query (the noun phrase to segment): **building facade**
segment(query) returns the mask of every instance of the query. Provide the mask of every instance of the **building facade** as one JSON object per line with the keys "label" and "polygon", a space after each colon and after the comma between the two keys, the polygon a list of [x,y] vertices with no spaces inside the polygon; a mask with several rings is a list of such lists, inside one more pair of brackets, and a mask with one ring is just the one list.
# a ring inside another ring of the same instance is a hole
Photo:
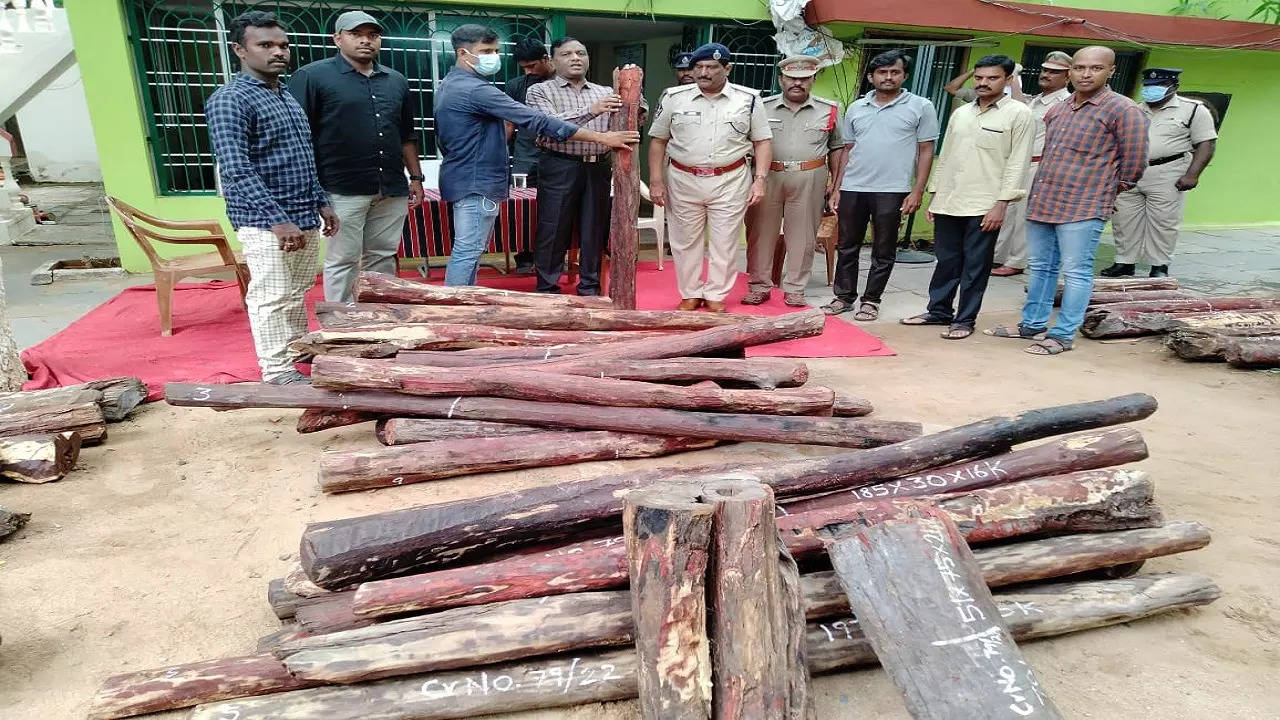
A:
{"label": "building facade", "polygon": [[[973,0],[810,0],[806,18],[846,44],[846,61],[822,74],[817,93],[847,102],[861,91],[862,63],[879,49],[911,47],[917,62],[910,88],[933,99],[943,113],[950,109],[942,86],[980,55],[1002,51],[1033,69],[1046,52],[1097,43],[1116,47],[1121,59],[1116,88],[1131,95],[1143,66],[1184,67],[1183,90],[1200,94],[1223,109],[1218,154],[1187,204],[1187,226],[1280,224],[1280,183],[1270,165],[1280,159],[1280,144],[1268,140],[1269,109],[1280,106],[1280,27],[1261,24],[1174,16],[1157,0],[1118,2],[1070,0],[1076,7]],[[106,191],[145,211],[177,220],[223,217],[203,115],[203,100],[236,71],[224,30],[227,20],[249,8],[273,10],[291,30],[297,66],[332,54],[331,22],[349,3],[324,0],[66,0]],[[411,80],[422,150],[429,169],[438,158],[432,113],[435,86],[453,64],[448,33],[460,24],[477,21],[494,27],[506,45],[531,34],[548,40],[568,33],[591,49],[594,81],[607,83],[613,65],[633,62],[644,67],[650,104],[674,79],[668,63],[672,53],[715,39],[736,52],[733,80],[768,92],[773,88],[776,51],[767,5],[754,0],[508,0],[499,2],[372,0],[359,4],[380,17],[386,26],[381,61],[401,71]],[[147,271],[146,261],[121,227],[116,227],[122,262],[130,271]],[[1238,18],[1249,15],[1250,0],[1224,0],[1213,7]],[[498,83],[519,72],[508,56]],[[1120,13],[1100,8],[1118,4],[1132,11]],[[1034,88],[1034,71],[1025,78]]]}

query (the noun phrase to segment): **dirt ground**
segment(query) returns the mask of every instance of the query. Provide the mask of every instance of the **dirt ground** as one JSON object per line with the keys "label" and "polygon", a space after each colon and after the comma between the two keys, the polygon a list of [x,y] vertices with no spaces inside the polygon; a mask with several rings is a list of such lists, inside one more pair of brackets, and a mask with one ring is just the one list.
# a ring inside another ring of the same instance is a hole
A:
{"label": "dirt ground", "polygon": [[[111,673],[243,653],[279,625],[265,602],[265,585],[290,565],[304,523],[639,468],[639,461],[588,464],[541,471],[497,474],[335,497],[321,497],[315,482],[319,449],[365,446],[372,441],[369,425],[309,436],[292,431],[297,411],[216,412],[153,404],[115,426],[106,445],[84,450],[79,470],[55,485],[0,485],[0,504],[34,513],[29,526],[0,546],[0,716],[6,720],[55,720],[83,717],[96,686]],[[1022,354],[1022,343],[977,336],[961,343],[940,341],[935,331],[884,324],[876,328],[901,355],[891,358],[810,361],[813,381],[871,398],[883,418],[919,420],[932,430],[1020,410],[1142,391],[1158,397],[1162,410],[1140,424],[1153,455],[1140,465],[1151,472],[1168,518],[1203,521],[1214,530],[1214,542],[1202,551],[1148,562],[1146,570],[1203,573],[1217,580],[1225,596],[1208,607],[1025,646],[1049,694],[1070,718],[1152,717],[1280,718],[1280,536],[1276,532],[1280,375],[1179,362],[1150,340],[1125,345],[1081,341],[1074,352],[1052,359]],[[870,669],[817,679],[818,718],[906,717],[905,708],[883,673]],[[825,449],[743,445],[652,461],[652,465],[700,464],[722,456],[749,461]],[[633,703],[615,703],[507,717],[578,720],[640,717]],[[1012,320],[995,312],[983,321]]]}

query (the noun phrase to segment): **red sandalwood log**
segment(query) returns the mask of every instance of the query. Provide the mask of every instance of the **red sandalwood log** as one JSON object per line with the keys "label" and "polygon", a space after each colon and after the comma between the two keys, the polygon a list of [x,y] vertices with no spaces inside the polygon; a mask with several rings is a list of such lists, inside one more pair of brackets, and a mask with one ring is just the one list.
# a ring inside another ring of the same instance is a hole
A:
{"label": "red sandalwood log", "polygon": [[479,421],[421,418],[387,418],[378,421],[376,433],[378,439],[383,445],[394,446],[436,441],[494,437],[547,432],[531,426],[506,423]]}
{"label": "red sandalwood log", "polygon": [[745,316],[696,312],[560,307],[533,308],[490,306],[456,306],[374,303],[341,303],[319,302],[314,309],[322,329],[339,329],[388,324],[395,325],[428,323],[433,324],[478,325],[515,329],[548,330],[630,331],[635,330],[698,330],[743,322]]}
{"label": "red sandalwood log", "polygon": [[376,302],[445,305],[492,305],[539,308],[557,307],[612,308],[610,298],[523,292],[500,290],[484,287],[451,287],[439,286],[378,273],[361,272],[357,286],[358,299],[363,302]]}
{"label": "red sandalwood log", "polygon": [[[640,163],[635,157],[636,147],[613,152],[612,175],[612,197],[609,242],[609,293],[616,307],[631,309],[636,307],[636,267],[638,251],[638,238],[637,221],[640,198]],[[614,131],[639,131],[642,96],[643,70],[633,65],[616,70],[615,91],[622,99],[622,107],[611,114],[609,128]]]}
{"label": "red sandalwood log", "polygon": [[[752,358],[746,359],[695,357],[683,357],[646,360],[608,359],[585,359],[569,364],[560,364],[550,370],[564,374],[642,381],[685,384],[708,380],[768,388],[801,386],[808,380],[808,367],[803,361],[784,358]],[[415,351],[398,354],[394,361],[374,360],[368,362],[418,366],[457,367],[453,365],[437,365],[440,353],[427,355]],[[545,371],[549,369],[536,363],[521,365],[521,369]],[[866,402],[851,397],[848,402]]]}

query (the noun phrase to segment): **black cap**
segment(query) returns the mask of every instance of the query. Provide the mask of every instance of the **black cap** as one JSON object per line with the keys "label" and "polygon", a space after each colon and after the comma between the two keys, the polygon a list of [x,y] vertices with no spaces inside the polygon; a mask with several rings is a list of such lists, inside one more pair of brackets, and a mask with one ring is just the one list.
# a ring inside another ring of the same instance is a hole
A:
{"label": "black cap", "polygon": [[1178,82],[1179,77],[1183,70],[1179,68],[1148,68],[1142,72],[1142,85],[1170,85]]}
{"label": "black cap", "polygon": [[681,52],[675,55],[672,65],[674,69],[681,70],[690,69],[693,65],[692,59],[693,53],[688,51],[684,52]]}

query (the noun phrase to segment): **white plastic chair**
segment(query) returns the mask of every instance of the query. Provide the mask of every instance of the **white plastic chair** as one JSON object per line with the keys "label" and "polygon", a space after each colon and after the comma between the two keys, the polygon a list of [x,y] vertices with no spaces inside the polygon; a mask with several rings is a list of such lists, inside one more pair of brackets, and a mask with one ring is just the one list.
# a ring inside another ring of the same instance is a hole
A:
{"label": "white plastic chair", "polygon": [[[653,205],[653,215],[649,217],[637,217],[637,230],[651,229],[655,232],[657,240],[657,263],[658,269],[662,270],[665,253],[665,212],[662,206]],[[640,185],[640,192],[643,199],[651,202],[649,187],[642,181]]]}

